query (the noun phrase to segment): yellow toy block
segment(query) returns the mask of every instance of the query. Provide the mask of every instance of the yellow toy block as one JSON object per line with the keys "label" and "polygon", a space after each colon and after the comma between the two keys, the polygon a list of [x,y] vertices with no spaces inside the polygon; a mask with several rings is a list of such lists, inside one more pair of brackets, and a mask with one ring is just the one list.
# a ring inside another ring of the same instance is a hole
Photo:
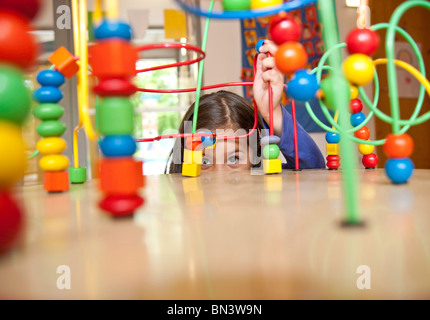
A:
{"label": "yellow toy block", "polygon": [[339,145],[337,142],[336,144],[328,143],[327,146],[327,155],[339,155]]}
{"label": "yellow toy block", "polygon": [[201,169],[201,164],[193,164],[183,163],[182,168],[182,174],[183,176],[196,177],[200,175]]}
{"label": "yellow toy block", "polygon": [[193,150],[184,149],[184,163],[191,164],[202,164],[203,151],[201,150],[191,151]]}
{"label": "yellow toy block", "polygon": [[282,172],[282,166],[281,159],[263,159],[263,169],[265,174],[279,173]]}

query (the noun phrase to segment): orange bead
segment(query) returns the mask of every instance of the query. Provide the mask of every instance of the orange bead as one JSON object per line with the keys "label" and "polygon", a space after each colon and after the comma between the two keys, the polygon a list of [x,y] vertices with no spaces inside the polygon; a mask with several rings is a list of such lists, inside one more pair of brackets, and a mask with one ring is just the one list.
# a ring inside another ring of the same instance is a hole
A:
{"label": "orange bead", "polygon": [[367,140],[369,139],[370,135],[370,130],[365,126],[360,129],[354,132],[354,136],[358,138],[358,139]]}
{"label": "orange bead", "polygon": [[306,65],[308,60],[308,56],[305,49],[300,43],[296,42],[287,42],[279,46],[278,50],[275,55],[275,60],[277,68],[284,74],[291,74],[300,69],[304,68]]}
{"label": "orange bead", "polygon": [[142,171],[142,161],[136,161],[132,158],[106,158],[101,160],[100,165],[100,186],[102,191],[108,194],[124,195],[125,194],[135,194],[144,184],[144,177]]}
{"label": "orange bead", "polygon": [[44,173],[44,189],[49,192],[61,192],[68,191],[69,189],[69,183],[68,172],[66,171],[48,171]]}
{"label": "orange bead", "polygon": [[400,134],[396,135],[394,134],[389,134],[386,139],[383,149],[388,158],[405,158],[409,157],[412,153],[414,148],[414,144],[413,140],[409,135],[405,133],[406,134]]}
{"label": "orange bead", "polygon": [[79,66],[76,61],[74,56],[64,47],[59,47],[48,59],[56,68],[59,72],[69,79],[75,75],[79,70]]}

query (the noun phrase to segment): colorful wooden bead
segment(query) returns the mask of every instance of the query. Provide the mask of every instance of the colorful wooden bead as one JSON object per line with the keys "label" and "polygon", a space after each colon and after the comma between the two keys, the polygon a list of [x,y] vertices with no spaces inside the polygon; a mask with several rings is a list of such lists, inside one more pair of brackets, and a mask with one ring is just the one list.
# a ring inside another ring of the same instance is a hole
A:
{"label": "colorful wooden bead", "polygon": [[350,88],[350,99],[353,100],[358,98],[359,94],[358,88],[355,86],[351,85]]}
{"label": "colorful wooden bead", "polygon": [[268,135],[261,138],[261,145],[263,146],[269,144],[279,144],[281,140],[280,137],[272,135]]}
{"label": "colorful wooden bead", "polygon": [[328,169],[331,170],[337,170],[340,166],[340,156],[336,155],[328,155],[326,159],[327,160],[327,164],[326,164]]}
{"label": "colorful wooden bead", "polygon": [[369,154],[362,157],[362,163],[365,168],[376,168],[377,164],[378,166],[379,159],[377,155],[373,153]]}
{"label": "colorful wooden bead", "polygon": [[64,113],[64,109],[59,105],[54,103],[42,103],[37,106],[37,107],[33,109],[33,115],[39,119],[42,120],[56,120],[62,117]]}
{"label": "colorful wooden bead", "polygon": [[374,31],[367,28],[354,28],[348,35],[346,41],[348,53],[353,54],[360,53],[365,55],[370,56],[376,51],[379,45],[380,39],[378,34]]}
{"label": "colorful wooden bead", "polygon": [[278,45],[282,44],[289,41],[296,42],[300,41],[302,32],[301,27],[295,20],[288,16],[286,12],[282,11],[271,20],[268,31],[272,40]]}
{"label": "colorful wooden bead", "polygon": [[0,190],[0,254],[12,248],[16,242],[22,230],[23,224],[23,217],[20,209],[17,204],[7,192]]}
{"label": "colorful wooden bead", "polygon": [[39,51],[37,43],[28,22],[23,16],[12,11],[6,10],[0,10],[0,61],[6,61],[22,68],[27,68],[33,64],[37,56]]}
{"label": "colorful wooden bead", "polygon": [[67,169],[69,165],[69,160],[66,156],[59,154],[50,154],[52,155],[47,155],[42,157],[39,162],[39,164],[40,168],[44,171],[63,171]]}
{"label": "colorful wooden bead", "polygon": [[0,121],[0,189],[11,186],[23,176],[26,166],[25,145],[21,135],[21,130],[19,126],[5,121]]}
{"label": "colorful wooden bead", "polygon": [[37,132],[40,136],[45,137],[56,137],[60,136],[65,132],[66,128],[65,124],[59,121],[55,120],[47,120],[49,121],[44,121],[39,124],[36,129]]}
{"label": "colorful wooden bead", "polygon": [[99,124],[98,122],[99,132],[103,135],[129,135],[133,133],[134,127],[134,110],[133,105],[129,99],[121,97],[109,97],[103,99],[98,108]]}
{"label": "colorful wooden bead", "polygon": [[308,60],[308,56],[305,49],[300,43],[296,42],[286,42],[278,47],[278,49],[275,55],[275,62],[277,67],[283,74],[287,75],[291,74],[300,69],[304,68],[306,65]]}
{"label": "colorful wooden bead", "polygon": [[359,144],[358,147],[359,152],[363,155],[368,155],[373,153],[375,148],[375,146],[374,145],[366,144]]}
{"label": "colorful wooden bead", "polygon": [[262,53],[258,50],[262,47],[260,46],[263,46],[266,40],[267,39],[261,39],[257,42],[256,47],[256,49],[258,53]]}
{"label": "colorful wooden bead", "polygon": [[117,158],[105,158],[101,160],[99,165],[100,171],[100,187],[102,191],[108,194],[135,194],[139,188],[141,188],[144,184],[144,177],[142,171],[143,162],[134,160],[132,157],[119,157]]}
{"label": "colorful wooden bead", "polygon": [[287,92],[294,100],[299,101],[305,102],[315,98],[316,93],[319,89],[319,85],[315,74],[311,74],[308,70],[299,70],[294,73],[287,85]]}
{"label": "colorful wooden bead", "polygon": [[265,159],[276,159],[279,157],[280,151],[279,146],[276,144],[268,144],[263,147],[263,155]]}
{"label": "colorful wooden bead", "polygon": [[67,144],[65,140],[59,137],[49,137],[47,138],[41,139],[37,144],[37,149],[42,155],[59,154],[60,154],[66,150]]}
{"label": "colorful wooden bead", "polygon": [[[211,147],[212,146],[216,144],[216,136],[201,136],[201,139],[203,148]],[[213,134],[213,132],[209,131],[204,131],[202,132],[209,133]]]}
{"label": "colorful wooden bead", "polygon": [[29,91],[26,87],[24,81],[24,77],[21,71],[12,66],[6,65],[0,65],[0,119],[5,119],[13,122],[17,124],[22,124],[25,120],[30,112],[31,100],[31,96]]}
{"label": "colorful wooden bead", "polygon": [[339,155],[340,153],[339,149],[339,145],[338,143],[332,144],[334,143],[328,143],[326,146],[326,151],[327,155]]}
{"label": "colorful wooden bead", "polygon": [[145,200],[136,194],[125,195],[119,194],[112,195],[108,195],[99,203],[99,207],[104,210],[110,214],[114,217],[123,217],[132,216],[136,209],[143,205],[144,201]]}
{"label": "colorful wooden bead", "polygon": [[59,87],[64,84],[65,80],[65,78],[59,71],[55,70],[43,70],[38,73],[36,80],[37,79],[38,83],[42,85],[43,86],[48,86]]}
{"label": "colorful wooden bead", "polygon": [[321,88],[323,92],[323,96],[322,101],[329,109],[334,110],[335,106],[336,97],[342,92],[348,97],[350,93],[350,86],[344,77],[338,77],[337,80],[331,76],[329,76],[321,81]]}
{"label": "colorful wooden bead", "polygon": [[403,184],[407,182],[412,175],[414,169],[414,165],[410,158],[400,158],[398,159],[390,159],[386,161],[385,167],[385,171],[389,179],[395,184]]}
{"label": "colorful wooden bead", "polygon": [[95,30],[94,35],[97,40],[101,40],[115,38],[120,38],[129,41],[132,39],[132,30],[128,24],[120,21],[116,21],[104,20]]}
{"label": "colorful wooden bead", "polygon": [[251,9],[259,9],[271,6],[280,5],[283,3],[283,0],[251,0]]}
{"label": "colorful wooden bead", "polygon": [[184,149],[184,163],[191,164],[202,164],[203,152],[202,150],[194,150]]}
{"label": "colorful wooden bead", "polygon": [[340,142],[341,138],[340,134],[337,133],[327,132],[325,136],[326,142],[330,144],[336,144]]}
{"label": "colorful wooden bead", "polygon": [[388,158],[405,158],[409,157],[412,153],[414,148],[414,142],[410,135],[406,133],[402,134],[390,134],[387,136],[385,144],[383,145],[383,149]]}
{"label": "colorful wooden bead", "polygon": [[44,189],[45,191],[54,193],[55,192],[64,192],[69,190],[69,183],[68,172],[66,171],[47,171],[45,172],[44,173]]}
{"label": "colorful wooden bead", "polygon": [[130,96],[137,92],[137,87],[129,81],[125,79],[117,78],[113,78],[111,79],[106,79],[102,81],[94,87],[94,91],[97,95],[104,96]]}
{"label": "colorful wooden bead", "polygon": [[343,68],[345,75],[347,79],[351,84],[359,86],[363,86],[369,83],[373,79],[374,75],[374,68],[372,60],[369,56],[362,54],[353,54],[346,59],[343,64]]}
{"label": "colorful wooden bead", "polygon": [[15,12],[25,17],[26,19],[31,20],[34,18],[39,10],[40,6],[40,0],[1,0],[0,3],[0,9],[7,9]]}
{"label": "colorful wooden bead", "polygon": [[282,166],[281,159],[263,159],[263,172],[266,174],[271,174],[278,173],[282,172]]}
{"label": "colorful wooden bead", "polygon": [[99,78],[99,80],[103,80],[107,78],[133,78],[136,74],[136,69],[137,51],[132,44],[118,39],[111,40],[106,40],[99,42],[90,48],[90,57],[89,61],[93,69],[93,75]]}
{"label": "colorful wooden bead", "polygon": [[40,103],[56,103],[60,101],[63,97],[63,95],[60,89],[56,87],[50,86],[44,86],[34,91],[33,95],[33,99]]}
{"label": "colorful wooden bead", "polygon": [[251,6],[251,0],[222,0],[222,2],[223,10],[228,11],[234,11],[249,10]]}
{"label": "colorful wooden bead", "polygon": [[185,161],[182,165],[182,175],[185,176],[192,177],[196,177],[200,176],[201,170],[201,164],[193,164],[185,163]]}
{"label": "colorful wooden bead", "polygon": [[64,47],[59,47],[48,59],[56,68],[58,71],[68,79],[74,76],[79,70],[79,66],[74,56]]}
{"label": "colorful wooden bead", "polygon": [[354,136],[359,139],[364,140],[368,140],[370,137],[370,129],[369,131],[368,127],[365,126],[354,132]]}
{"label": "colorful wooden bead", "polygon": [[361,100],[358,99],[354,99],[350,101],[349,107],[350,113],[354,114],[359,113],[362,111],[363,107]]}
{"label": "colorful wooden bead", "polygon": [[361,123],[365,121],[366,117],[366,115],[364,113],[360,112],[359,113],[355,113],[351,115],[350,120],[351,125],[354,127],[355,127],[361,124]]}
{"label": "colorful wooden bead", "polygon": [[136,143],[131,135],[110,135],[105,137],[101,140],[100,145],[101,150],[106,157],[117,157],[132,156],[136,151]]}
{"label": "colorful wooden bead", "polygon": [[185,147],[189,150],[198,150],[203,148],[202,144],[202,140],[201,137],[197,136],[193,137],[187,137],[185,140]]}
{"label": "colorful wooden bead", "polygon": [[81,184],[85,182],[87,177],[87,172],[86,167],[82,167],[74,168],[76,167],[72,167],[70,168],[69,169],[69,175],[70,183],[75,184]]}

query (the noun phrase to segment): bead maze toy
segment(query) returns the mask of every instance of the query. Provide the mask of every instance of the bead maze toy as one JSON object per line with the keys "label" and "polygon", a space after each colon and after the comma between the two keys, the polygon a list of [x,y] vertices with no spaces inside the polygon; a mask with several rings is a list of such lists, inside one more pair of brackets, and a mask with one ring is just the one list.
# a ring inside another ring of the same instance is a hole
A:
{"label": "bead maze toy", "polygon": [[16,1],[9,0],[0,2],[0,100],[0,253],[9,249],[16,243],[23,228],[24,219],[20,206],[14,198],[11,189],[14,184],[23,177],[26,166],[26,159],[25,154],[26,148],[21,133],[21,127],[30,112],[31,100],[31,95],[24,81],[24,73],[27,68],[33,65],[38,52],[38,47],[35,39],[31,32],[30,21],[35,17],[40,5],[38,0]]}

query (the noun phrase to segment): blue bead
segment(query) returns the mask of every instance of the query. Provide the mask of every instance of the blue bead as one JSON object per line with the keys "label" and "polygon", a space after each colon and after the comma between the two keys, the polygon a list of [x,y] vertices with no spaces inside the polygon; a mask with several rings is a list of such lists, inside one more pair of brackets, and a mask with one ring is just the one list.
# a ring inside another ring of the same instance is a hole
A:
{"label": "blue bead", "polygon": [[265,44],[263,43],[267,40],[266,39],[262,39],[258,41],[256,45],[256,49],[258,53],[260,53],[259,48]]}
{"label": "blue bead", "polygon": [[39,72],[37,76],[37,81],[43,86],[47,86],[60,87],[65,82],[65,78],[59,71],[53,70],[42,70],[44,71]]}
{"label": "blue bead", "polygon": [[361,112],[359,112],[351,115],[350,122],[353,127],[355,127],[361,124],[366,118],[365,114]]}
{"label": "blue bead", "polygon": [[44,86],[34,91],[33,95],[33,99],[40,103],[56,103],[60,101],[63,97],[61,90],[56,87],[50,86]]}
{"label": "blue bead", "polygon": [[125,40],[130,41],[132,37],[132,31],[131,27],[127,24],[119,21],[108,21],[104,20],[100,25],[100,26],[96,28],[94,33],[96,40],[100,40],[112,38],[121,38]]}
{"label": "blue bead", "polygon": [[385,171],[389,179],[395,184],[405,184],[412,175],[414,169],[414,165],[410,158],[400,158],[398,159],[390,159],[386,161],[385,167]]}
{"label": "blue bead", "polygon": [[99,144],[101,149],[103,153],[106,157],[118,157],[131,156],[135,153],[136,149],[136,143],[132,136],[128,135],[111,135],[105,137]]}
{"label": "blue bead", "polygon": [[298,70],[292,77],[287,86],[287,91],[290,96],[295,100],[305,102],[310,100],[314,98],[319,88],[319,85],[315,74],[312,74],[306,70]]}
{"label": "blue bead", "polygon": [[261,145],[264,146],[268,144],[279,144],[281,140],[280,137],[276,136],[267,135],[267,136],[262,137],[260,143],[261,141]]}
{"label": "blue bead", "polygon": [[[203,148],[209,147],[215,144],[216,142],[216,137],[206,136],[201,136],[202,144],[205,147]],[[213,133],[210,131],[202,131],[205,133]]]}
{"label": "blue bead", "polygon": [[327,132],[325,136],[327,143],[334,144],[339,143],[341,139],[341,138],[340,134],[329,132]]}

